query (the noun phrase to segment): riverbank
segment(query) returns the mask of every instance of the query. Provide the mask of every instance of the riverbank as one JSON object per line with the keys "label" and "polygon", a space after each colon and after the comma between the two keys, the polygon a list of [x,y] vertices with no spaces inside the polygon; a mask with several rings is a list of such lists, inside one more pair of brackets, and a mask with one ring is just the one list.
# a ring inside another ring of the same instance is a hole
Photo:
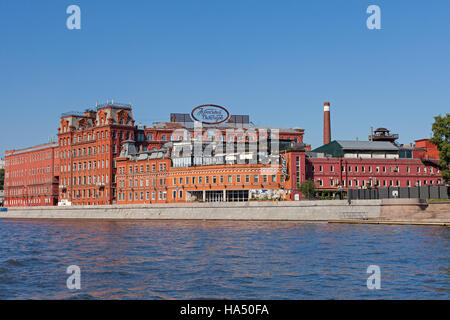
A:
{"label": "riverbank", "polygon": [[288,202],[231,202],[197,203],[163,204],[93,206],[10,208],[5,212],[0,212],[0,218],[29,219],[58,219],[143,220],[217,220],[308,221],[365,221],[369,222],[382,221],[432,221],[450,223],[450,202],[429,203],[416,199],[383,199],[381,200],[353,200],[350,204],[345,200],[296,201]]}

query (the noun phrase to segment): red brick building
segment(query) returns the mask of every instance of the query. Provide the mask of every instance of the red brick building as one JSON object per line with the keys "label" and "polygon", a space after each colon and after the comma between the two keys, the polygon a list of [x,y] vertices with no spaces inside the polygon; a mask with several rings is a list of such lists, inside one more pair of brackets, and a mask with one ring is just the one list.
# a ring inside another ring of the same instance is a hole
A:
{"label": "red brick building", "polygon": [[[169,122],[158,122],[149,127],[135,125],[130,104],[107,103],[81,113],[71,112],[62,115],[59,122],[57,143],[6,152],[5,206],[70,205],[92,205],[205,201],[298,200],[302,198],[297,186],[307,179],[313,180],[318,190],[337,191],[352,188],[397,186],[436,185],[443,183],[440,170],[437,164],[435,148],[424,140],[418,140],[415,147],[398,146],[393,142],[399,135],[390,135],[387,129],[379,128],[369,141],[333,141],[310,152],[311,148],[303,143],[304,130],[299,128],[276,128],[258,127],[251,124],[248,116],[234,115],[226,122],[215,124],[204,124],[200,127],[186,114],[172,114]],[[196,154],[195,144],[200,141],[202,154]],[[331,137],[330,122],[326,121],[328,129],[327,141]],[[329,114],[329,102],[324,111]]]}
{"label": "red brick building", "polygon": [[307,178],[315,181],[319,189],[337,190],[341,188],[387,187],[391,186],[406,187],[430,185],[439,185],[443,183],[440,169],[435,163],[424,161],[419,158],[414,158],[414,148],[399,147],[387,141],[351,141],[335,140],[328,144],[315,149],[311,153],[306,162],[307,170]]}
{"label": "red brick building", "polygon": [[111,104],[100,105],[95,110],[88,110],[82,114],[73,112],[62,115],[58,131],[60,168],[59,172],[60,190],[59,194],[60,204],[87,205],[99,205],[112,204],[115,199],[115,172],[114,159],[120,152],[121,142],[127,139],[134,139],[137,132],[131,110],[130,105]]}
{"label": "red brick building", "polygon": [[58,168],[59,162],[57,158],[58,148],[58,143],[49,143],[28,148],[6,151],[5,158],[4,204],[9,207],[30,206],[52,206],[57,204],[58,200],[58,188],[59,182],[55,172]]}
{"label": "red brick building", "polygon": [[414,155],[416,158],[420,158],[426,160],[438,160],[439,158],[439,151],[437,147],[437,146],[432,143],[427,139],[421,139],[415,141],[415,146]]}
{"label": "red brick building", "polygon": [[[195,165],[195,160],[175,168],[176,163],[172,147],[150,151],[138,152],[131,140],[124,145],[122,154],[117,159],[117,174],[118,204],[183,202],[202,201],[212,202],[227,201],[274,200],[285,200],[295,197],[297,183],[305,179],[304,163],[305,159],[305,154],[304,150],[296,152],[292,150],[281,155],[282,161],[274,164],[252,163],[226,163],[219,160],[206,165]],[[222,155],[217,155],[214,159],[220,159]],[[287,171],[293,172],[290,176]]]}

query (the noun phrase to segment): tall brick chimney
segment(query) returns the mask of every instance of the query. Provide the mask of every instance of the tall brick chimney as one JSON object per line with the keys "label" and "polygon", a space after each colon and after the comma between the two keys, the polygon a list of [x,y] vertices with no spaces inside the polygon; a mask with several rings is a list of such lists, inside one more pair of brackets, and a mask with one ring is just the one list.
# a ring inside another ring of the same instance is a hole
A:
{"label": "tall brick chimney", "polygon": [[325,102],[324,105],[324,118],[323,137],[323,143],[326,144],[330,143],[331,141],[331,135],[330,116],[330,104],[329,102]]}

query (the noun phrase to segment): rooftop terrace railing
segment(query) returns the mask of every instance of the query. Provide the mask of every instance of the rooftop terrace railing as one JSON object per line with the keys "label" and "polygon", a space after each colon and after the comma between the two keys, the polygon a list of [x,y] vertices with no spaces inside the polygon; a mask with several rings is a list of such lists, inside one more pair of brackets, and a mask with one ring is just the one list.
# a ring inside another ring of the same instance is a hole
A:
{"label": "rooftop terrace railing", "polygon": [[67,112],[63,113],[62,112],[61,117],[74,116],[84,116],[84,112],[74,111],[71,111]]}
{"label": "rooftop terrace railing", "polygon": [[99,104],[96,106],[97,111],[98,110],[102,108],[109,107],[116,107],[130,109],[132,108],[132,105],[130,104],[126,104],[122,103],[112,102],[113,103],[109,103]]}
{"label": "rooftop terrace railing", "polygon": [[[131,110],[132,106],[133,105],[129,104],[113,102],[109,103],[110,102],[102,104],[97,104],[96,107],[97,112],[100,109],[107,107],[114,107],[123,108]],[[82,112],[78,111],[72,111],[66,112],[61,114],[61,117],[74,116],[85,116],[85,112],[91,111],[95,111],[87,108],[86,111]]]}

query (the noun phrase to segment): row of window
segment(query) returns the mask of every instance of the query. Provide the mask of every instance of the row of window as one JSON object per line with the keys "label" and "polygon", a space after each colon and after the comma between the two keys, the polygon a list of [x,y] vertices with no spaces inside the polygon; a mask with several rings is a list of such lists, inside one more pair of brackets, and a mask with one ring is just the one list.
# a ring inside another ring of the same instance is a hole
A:
{"label": "row of window", "polygon": [[[82,135],[77,135],[73,137],[73,144],[83,142],[96,140],[107,139],[110,132],[106,131],[100,131],[92,134],[91,133]],[[60,145],[63,146],[70,145],[70,138],[61,138],[60,141]]]}
{"label": "row of window", "polygon": [[[140,173],[144,173],[144,165],[139,165],[141,166],[135,165],[134,168],[134,173],[136,174]],[[167,169],[167,164],[165,163],[159,163],[159,171],[166,171]],[[125,167],[120,167],[118,168],[119,174],[125,174]],[[128,169],[129,169],[128,172],[129,174],[133,174],[133,166],[130,165]],[[156,172],[156,168],[157,168],[156,164],[152,164],[152,170],[151,172]],[[147,173],[149,173],[150,171],[150,166],[148,163],[145,167]]]}
{"label": "row of window", "polygon": [[[145,200],[144,197],[144,192],[129,192],[128,195],[128,201],[142,201],[146,200],[149,201],[150,199],[150,193],[151,195],[151,199],[152,201],[159,200],[166,200],[167,198],[167,192],[165,191],[152,191],[151,193],[147,191],[146,193],[145,191]],[[183,190],[179,190],[179,191],[174,190],[172,193],[172,199],[178,199],[182,200],[184,195]],[[124,192],[119,192],[118,195],[118,201],[126,201],[126,193]],[[158,198],[155,197],[158,195]]]}
{"label": "row of window", "polygon": [[32,187],[25,190],[22,188],[13,189],[5,190],[4,192],[4,196],[9,196],[7,195],[13,196],[17,196],[25,194],[26,195],[32,195],[45,194],[43,193],[48,194],[50,189],[49,187]]}
{"label": "row of window", "polygon": [[[179,185],[185,185],[210,184],[224,183],[225,176],[221,175],[222,176],[204,176],[180,177],[174,177],[172,181],[174,186]],[[146,187],[150,186],[150,179],[146,178],[144,186],[144,179],[129,179],[128,186],[126,187]],[[268,183],[270,178],[270,182],[275,183],[277,182],[277,175],[262,175],[262,183]],[[253,178],[253,183],[260,183],[260,175],[254,173]],[[242,183],[242,175],[236,174],[234,181],[237,183]],[[159,178],[159,186],[166,186],[166,178]],[[251,175],[247,174],[244,175],[245,183],[250,183],[251,179]],[[120,188],[126,188],[125,180],[119,180],[118,183]],[[226,178],[229,184],[233,183],[233,175],[227,175]],[[156,178],[152,178],[152,186],[156,186]]]}
{"label": "row of window", "polygon": [[42,199],[40,198],[36,198],[34,199],[27,199],[29,200],[19,199],[5,200],[5,206],[12,206],[16,205],[20,206],[31,205],[40,205],[44,204],[47,205],[51,205],[52,203],[52,198],[46,198]]}
{"label": "row of window", "polygon": [[11,181],[7,180],[5,180],[4,185],[5,189],[7,187],[18,187],[26,185],[33,185],[38,184],[51,183],[53,179],[49,176],[46,177],[29,178],[27,179],[21,180],[15,179]]}
{"label": "row of window", "polygon": [[10,178],[23,177],[27,176],[29,172],[30,176],[37,175],[47,173],[51,173],[51,166],[47,166],[45,167],[41,167],[25,169],[9,171],[6,171],[5,176],[6,179]]}
{"label": "row of window", "polygon": [[[348,172],[352,172],[359,173],[357,172],[365,173],[366,171],[366,167],[364,166],[358,167],[360,166],[348,166],[347,168]],[[429,173],[433,174],[435,170],[436,170],[436,173],[439,173],[439,169],[434,169],[433,167],[428,167],[430,168],[425,167],[424,165],[422,171],[425,173],[429,172]],[[389,172],[392,173],[400,173],[400,170],[401,171],[399,166],[394,166],[396,167],[389,167]],[[381,169],[383,173],[387,173],[387,167],[383,166]],[[416,172],[420,174],[421,170],[421,167],[417,166],[416,168]],[[319,172],[323,172],[323,167],[324,166],[320,165],[318,166]],[[334,172],[334,165],[330,165],[329,170],[330,168],[330,172]],[[378,167],[375,167],[375,172],[378,173],[380,172],[380,167],[376,166]],[[368,166],[368,172],[372,174],[372,166]],[[410,166],[406,167],[406,172],[409,173],[411,172]],[[345,172],[345,166],[341,166],[341,172]],[[315,172],[316,166],[312,165],[312,171]]]}
{"label": "row of window", "polygon": [[[108,190],[102,191],[103,190],[89,189],[85,189],[83,190],[74,190],[72,193],[73,200],[91,198],[95,199],[102,198],[107,198],[108,196]],[[64,199],[69,195],[71,194],[69,192],[68,194],[65,192],[61,192],[61,198]]]}
{"label": "row of window", "polygon": [[[93,185],[101,183],[102,184],[108,184],[109,182],[109,176],[108,174],[106,175],[101,175],[95,176],[97,175],[89,176],[80,176],[72,177],[72,184],[73,186],[80,185]],[[61,181],[61,185],[64,186],[69,186],[70,184],[70,178],[62,178]]]}
{"label": "row of window", "polygon": [[[85,156],[93,156],[103,154],[108,154],[109,152],[109,144],[99,146],[95,147],[80,148],[72,150],[72,156],[73,158]],[[70,152],[71,151],[67,150],[65,151],[61,151],[59,154],[60,159],[69,159]],[[114,152],[115,154],[117,151],[117,146],[113,144]]]}
{"label": "row of window", "polygon": [[52,152],[50,151],[45,151],[41,152],[34,152],[29,155],[21,156],[16,156],[5,160],[5,166],[9,166],[23,164],[30,162],[36,162],[46,160],[51,160],[51,156]]}
{"label": "row of window", "polygon": [[[439,184],[442,182],[439,180],[436,181],[432,180],[417,180],[413,183],[410,179],[406,181],[406,185],[402,185],[401,180],[379,180],[375,179],[371,180],[361,180],[355,179],[348,181],[348,187],[364,187],[368,185],[372,187],[378,186],[376,187],[384,186],[382,187],[390,186],[407,187],[427,185]],[[340,182],[336,179],[330,179],[330,186],[341,186],[346,187],[346,182],[344,179]],[[317,181],[319,186],[324,186],[324,181],[328,181],[318,178]]]}

